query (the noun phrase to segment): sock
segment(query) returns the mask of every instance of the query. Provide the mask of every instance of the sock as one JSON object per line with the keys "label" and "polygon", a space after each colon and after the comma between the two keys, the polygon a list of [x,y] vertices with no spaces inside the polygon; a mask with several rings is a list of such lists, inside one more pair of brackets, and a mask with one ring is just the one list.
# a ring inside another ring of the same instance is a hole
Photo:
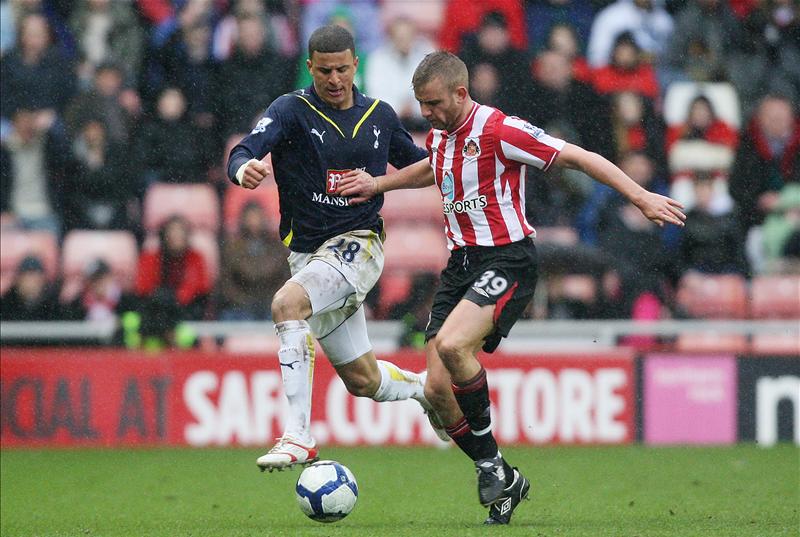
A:
{"label": "sock", "polygon": [[464,416],[463,420],[446,429],[448,433],[465,453],[475,461],[480,459],[500,457],[503,463],[505,472],[506,486],[510,485],[513,480],[513,470],[505,461],[500,454],[497,443],[491,431],[490,401],[485,369],[482,367],[477,375],[465,382],[453,384],[453,391],[457,402]]}
{"label": "sock", "polygon": [[284,389],[288,402],[288,414],[284,434],[291,436],[304,443],[311,444],[310,423],[311,399],[314,362],[314,344],[307,321],[292,321],[280,322],[276,324],[276,331],[280,340],[279,359]]}
{"label": "sock", "polygon": [[424,400],[424,384],[421,378],[418,374],[405,370],[401,369],[393,363],[381,360],[377,360],[377,364],[381,375],[381,382],[372,399],[379,402],[402,400],[412,398],[416,400]]}

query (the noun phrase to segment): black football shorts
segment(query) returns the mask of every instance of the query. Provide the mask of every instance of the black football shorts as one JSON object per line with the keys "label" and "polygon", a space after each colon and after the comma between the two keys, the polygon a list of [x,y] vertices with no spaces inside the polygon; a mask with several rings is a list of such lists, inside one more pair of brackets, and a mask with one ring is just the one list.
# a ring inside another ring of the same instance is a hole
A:
{"label": "black football shorts", "polygon": [[484,341],[483,350],[492,353],[497,347],[501,339],[507,336],[511,328],[523,312],[533,296],[538,275],[536,250],[533,241],[528,238],[505,246],[468,246],[453,250],[446,267],[442,272],[433,302],[430,320],[426,329],[426,342],[436,336],[450,313],[463,298],[481,306],[496,304],[494,316],[495,329]]}

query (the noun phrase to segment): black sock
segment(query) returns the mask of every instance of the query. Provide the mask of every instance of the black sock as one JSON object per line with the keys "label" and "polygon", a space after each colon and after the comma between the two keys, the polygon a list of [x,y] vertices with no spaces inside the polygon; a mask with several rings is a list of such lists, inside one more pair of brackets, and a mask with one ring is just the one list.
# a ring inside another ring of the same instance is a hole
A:
{"label": "black sock", "polygon": [[[482,367],[477,375],[463,383],[453,384],[453,391],[458,404],[464,415],[464,420],[446,429],[449,435],[464,452],[474,460],[497,457],[498,451],[497,443],[491,431],[490,401],[485,369]],[[513,482],[513,469],[503,460],[507,486]],[[468,428],[468,432],[464,432],[464,424]],[[480,434],[475,434],[477,430]]]}

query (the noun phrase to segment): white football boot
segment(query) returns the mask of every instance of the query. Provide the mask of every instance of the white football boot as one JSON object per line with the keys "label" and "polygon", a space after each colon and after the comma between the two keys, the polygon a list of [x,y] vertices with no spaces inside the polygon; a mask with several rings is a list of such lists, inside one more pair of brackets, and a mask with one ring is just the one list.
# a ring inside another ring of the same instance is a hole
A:
{"label": "white football boot", "polygon": [[286,468],[290,468],[296,465],[304,466],[315,462],[319,459],[318,454],[318,449],[312,439],[312,445],[308,446],[287,435],[285,435],[280,438],[278,438],[276,444],[264,455],[257,459],[257,464],[262,472],[268,470],[271,472],[276,469],[280,471]]}

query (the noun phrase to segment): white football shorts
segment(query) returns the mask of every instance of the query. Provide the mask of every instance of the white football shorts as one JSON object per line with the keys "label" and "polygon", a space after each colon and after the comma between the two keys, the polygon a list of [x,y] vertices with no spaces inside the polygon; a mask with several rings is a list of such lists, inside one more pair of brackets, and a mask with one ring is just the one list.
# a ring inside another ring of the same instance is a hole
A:
{"label": "white football shorts", "polygon": [[312,315],[308,320],[312,333],[319,341],[332,364],[337,367],[353,361],[373,348],[367,336],[365,315],[362,304],[367,294],[379,279],[384,263],[383,244],[378,234],[367,230],[357,230],[336,236],[328,240],[313,253],[292,252],[288,259],[292,276],[289,280],[302,286],[308,295],[312,308]]}

